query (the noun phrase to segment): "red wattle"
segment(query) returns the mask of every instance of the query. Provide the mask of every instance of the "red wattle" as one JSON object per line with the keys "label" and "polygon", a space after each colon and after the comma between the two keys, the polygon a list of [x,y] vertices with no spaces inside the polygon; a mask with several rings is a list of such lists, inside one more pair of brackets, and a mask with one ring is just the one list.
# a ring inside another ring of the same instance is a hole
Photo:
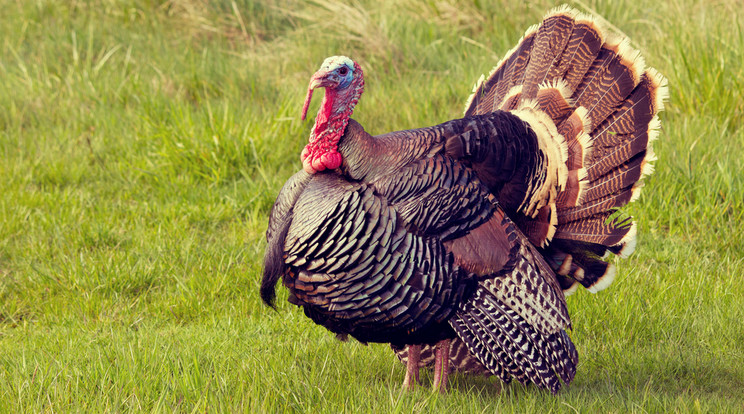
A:
{"label": "red wattle", "polygon": [[326,168],[331,169],[335,169],[340,167],[342,161],[342,157],[337,151],[333,150],[326,153],[322,154],[320,158],[321,162]]}
{"label": "red wattle", "polygon": [[309,159],[304,159],[303,162],[303,169],[309,174],[313,174],[317,172],[313,169]]}
{"label": "red wattle", "polygon": [[323,164],[320,157],[314,156],[311,162],[311,164],[312,168],[317,172],[325,170],[326,168]]}

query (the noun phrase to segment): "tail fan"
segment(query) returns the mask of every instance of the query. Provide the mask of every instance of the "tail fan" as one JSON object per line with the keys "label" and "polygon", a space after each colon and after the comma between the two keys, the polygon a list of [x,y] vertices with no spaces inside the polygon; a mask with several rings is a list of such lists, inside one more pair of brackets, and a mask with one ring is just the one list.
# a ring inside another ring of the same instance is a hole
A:
{"label": "tail fan", "polygon": [[[609,285],[615,270],[605,260],[608,253],[626,256],[635,248],[636,228],[631,218],[618,213],[618,209],[639,197],[644,177],[653,172],[652,162],[656,159],[651,144],[658,136],[660,124],[658,118],[668,94],[665,80],[655,69],[647,68],[639,52],[631,47],[627,38],[609,33],[599,21],[563,5],[550,12],[539,26],[530,27],[520,41],[486,78],[481,78],[467,104],[465,115],[485,114],[498,110],[511,111],[528,123],[543,141],[553,141],[561,150],[548,155],[549,162],[559,163],[557,188],[531,204],[508,213],[533,244],[540,247],[546,260],[561,278],[560,283],[567,290],[575,289],[577,282],[595,292]],[[545,118],[551,120],[554,127],[545,127]]]}

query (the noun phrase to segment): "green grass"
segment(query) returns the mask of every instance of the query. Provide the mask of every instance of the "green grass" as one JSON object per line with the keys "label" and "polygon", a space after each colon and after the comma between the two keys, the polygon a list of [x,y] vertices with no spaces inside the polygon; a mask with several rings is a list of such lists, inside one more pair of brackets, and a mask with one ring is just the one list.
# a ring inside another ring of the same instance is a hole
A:
{"label": "green grass", "polygon": [[348,54],[364,66],[368,88],[354,115],[372,133],[430,125],[459,116],[474,81],[491,67],[555,3],[477,1],[341,2],[153,0],[33,1],[0,0],[0,405],[0,412],[99,412],[104,411],[267,412],[741,412],[744,408],[744,290],[741,286],[744,267],[744,25],[738,0],[707,2],[671,0],[638,7],[634,1],[571,3],[576,8],[596,11],[633,39],[651,65],[668,77],[671,96],[656,147],[659,159],[640,200],[627,210],[638,218],[640,237],[636,254],[620,263],[615,284],[595,296],[581,291],[568,299],[581,360],[575,382],[558,396],[516,384],[501,388],[484,379],[456,376],[448,393],[440,396],[423,387],[412,393],[400,392],[403,370],[386,346],[339,342],[280,298],[278,313],[261,305],[258,293],[267,215],[280,186],[300,165],[298,156],[311,126],[298,118],[308,78],[327,55]]}

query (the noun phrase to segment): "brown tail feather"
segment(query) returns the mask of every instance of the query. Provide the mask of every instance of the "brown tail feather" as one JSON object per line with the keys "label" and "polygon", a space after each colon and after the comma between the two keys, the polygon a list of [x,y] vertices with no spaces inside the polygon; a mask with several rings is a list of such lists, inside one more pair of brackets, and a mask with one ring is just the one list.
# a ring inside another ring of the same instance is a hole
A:
{"label": "brown tail feather", "polygon": [[474,88],[473,92],[468,101],[465,113],[466,116],[489,113],[497,109],[511,87],[517,84],[518,80],[521,76],[528,61],[535,34],[535,26],[527,31],[516,47],[507,53],[507,55],[494,69],[489,75],[488,80],[484,83],[484,77],[481,78]]}
{"label": "brown tail feather", "polygon": [[584,106],[589,110],[588,115],[595,126],[600,124],[609,114],[613,112],[618,104],[624,101],[639,82],[640,73],[643,69],[643,61],[638,56],[638,52],[634,51],[627,46],[627,41],[622,41],[616,45],[604,45],[594,62],[576,91],[575,96],[577,106]]}
{"label": "brown tail feather", "polygon": [[552,79],[547,79],[550,70],[556,63],[569,41],[574,25],[575,12],[565,8],[556,11],[545,19],[537,31],[529,62],[524,71],[523,80],[523,100],[536,98],[540,84]]}
{"label": "brown tail feather", "polygon": [[623,221],[610,218],[616,212],[612,211],[607,211],[595,214],[588,217],[583,217],[579,220],[569,222],[558,226],[555,237],[566,240],[574,240],[610,246],[618,244],[627,234],[632,223],[631,219],[628,217]]}
{"label": "brown tail feather", "polygon": [[576,24],[561,59],[561,63],[551,75],[557,77],[561,77],[565,80],[567,87],[574,92],[582,80],[604,42],[604,38],[603,31],[596,24],[593,19],[578,15],[576,19]]}
{"label": "brown tail feather", "polygon": [[[618,227],[623,227],[615,220],[609,219],[614,213],[613,206],[627,202],[632,196],[630,191],[614,196],[608,196],[594,202],[589,206],[585,208],[583,204],[579,206],[566,210],[571,210],[570,214],[566,217],[575,219],[573,220],[561,223],[557,226],[555,237],[572,240],[579,240],[588,241],[587,238],[591,237],[595,237],[601,238],[605,236],[612,236],[618,233]],[[610,243],[601,243],[607,246],[614,245],[615,241]],[[560,220],[565,218],[561,217],[559,212]],[[596,243],[598,241],[591,241],[589,242]]]}
{"label": "brown tail feather", "polygon": [[509,90],[498,107],[498,109],[505,111],[512,111],[517,109],[520,105],[521,98],[522,94],[522,85],[517,85]]}
{"label": "brown tail feather", "polygon": [[591,152],[591,136],[587,134],[590,132],[590,121],[587,116],[586,108],[580,107],[574,111],[562,122],[558,126],[558,132],[565,137],[568,147],[568,158],[567,165],[570,170],[577,170],[583,168],[586,161]]}
{"label": "brown tail feather", "polygon": [[546,245],[547,241],[552,239],[555,233],[557,224],[557,213],[554,205],[549,205],[538,209],[537,215],[531,218],[523,215],[517,215],[514,222],[527,237],[532,244],[536,246],[542,246]]}
{"label": "brown tail feather", "polygon": [[660,109],[660,101],[658,96],[664,94],[663,80],[655,79],[651,72],[646,72],[642,77],[641,82],[619,108],[600,125],[593,132],[595,151],[592,158],[590,167],[587,169],[591,179],[604,175],[612,169],[622,164],[632,157],[648,148],[655,135],[658,124],[653,120]]}
{"label": "brown tail feather", "polygon": [[556,126],[561,124],[567,117],[571,115],[574,110],[574,101],[570,98],[571,92],[566,86],[564,81],[559,79],[541,86],[537,93],[537,106],[547,114],[553,121]]}
{"label": "brown tail feather", "polygon": [[[645,157],[645,152],[632,159],[628,162],[616,168],[603,176],[599,177],[592,181],[586,186],[583,193],[582,206],[592,201],[611,195],[626,191],[631,191],[634,184],[638,182],[642,176],[643,164]],[[621,203],[610,207],[618,207],[625,204],[630,200],[623,200]]]}

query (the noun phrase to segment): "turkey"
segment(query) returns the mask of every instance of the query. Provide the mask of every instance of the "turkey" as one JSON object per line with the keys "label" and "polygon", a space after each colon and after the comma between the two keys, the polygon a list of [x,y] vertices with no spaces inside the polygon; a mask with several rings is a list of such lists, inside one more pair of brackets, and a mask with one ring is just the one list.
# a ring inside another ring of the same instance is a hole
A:
{"label": "turkey", "polygon": [[645,68],[641,55],[630,47],[627,39],[607,33],[596,20],[564,6],[550,12],[539,26],[532,27],[487,77],[479,80],[466,106],[464,117],[428,127],[372,136],[350,116],[364,89],[363,69],[354,61],[344,56],[329,57],[311,78],[302,114],[304,120],[315,88],[326,88],[308,143],[301,154],[303,169],[291,177],[281,189],[270,215],[260,295],[266,304],[274,306],[276,285],[280,279],[289,292],[289,302],[303,308],[305,315],[342,338],[350,336],[360,341],[390,343],[407,367],[404,387],[414,386],[420,367],[434,365],[434,388],[444,390],[450,370],[496,376],[506,383],[515,378],[556,393],[574,378],[578,356],[567,332],[572,327],[564,295],[582,285],[593,293],[610,285],[615,271],[606,260],[610,254],[626,256],[635,248],[636,226],[616,209],[639,197],[643,177],[653,171],[651,145],[660,127],[657,115],[667,95],[665,79],[652,68]]}

